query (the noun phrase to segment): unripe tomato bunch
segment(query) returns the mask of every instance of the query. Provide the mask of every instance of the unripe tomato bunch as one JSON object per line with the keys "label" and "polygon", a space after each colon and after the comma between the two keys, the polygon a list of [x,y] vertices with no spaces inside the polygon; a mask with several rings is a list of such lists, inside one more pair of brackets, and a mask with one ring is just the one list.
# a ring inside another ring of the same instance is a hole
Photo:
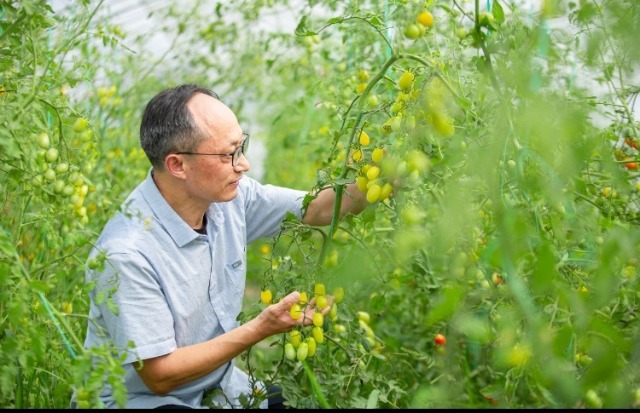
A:
{"label": "unripe tomato bunch", "polygon": [[370,145],[370,138],[366,131],[362,130],[359,139],[359,147],[352,155],[353,160],[361,165],[356,179],[356,183],[359,191],[367,193],[366,198],[369,203],[374,203],[378,201],[383,201],[389,198],[393,190],[393,186],[391,182],[387,181],[380,175],[381,170],[379,165],[384,156],[384,151],[382,147],[377,147],[372,150],[369,163],[363,156],[363,149]]}
{"label": "unripe tomato bunch", "polygon": [[434,22],[434,18],[431,12],[427,10],[421,10],[415,18],[415,21],[410,22],[404,29],[404,36],[410,39],[416,39],[424,35],[430,27],[432,27]]}
{"label": "unripe tomato bunch", "polygon": [[[340,336],[347,333],[347,327],[340,320],[338,316],[338,304],[344,300],[344,289],[338,286],[332,291],[333,302],[326,317],[322,312],[329,304],[329,299],[327,295],[325,285],[321,283],[314,284],[313,296],[315,300],[315,311],[312,317],[312,325],[298,327],[287,334],[283,349],[285,358],[291,361],[302,361],[314,357],[318,349],[318,345],[326,343],[325,333],[336,334],[332,341],[339,342]],[[374,332],[369,325],[370,317],[366,311],[357,311],[357,318],[359,326],[364,335],[363,342],[358,346],[363,350],[380,349],[383,345],[376,340]],[[298,320],[304,315],[306,306],[311,305],[308,292],[302,291],[298,302],[291,307],[289,313],[292,319]],[[270,289],[262,289],[261,294],[261,303],[269,305],[273,300],[273,295]]]}
{"label": "unripe tomato bunch", "polygon": [[[389,199],[397,186],[417,184],[430,169],[431,163],[428,156],[421,150],[409,147],[414,144],[412,140],[418,141],[426,139],[420,135],[426,133],[425,126],[430,123],[439,134],[449,135],[453,132],[452,120],[446,116],[443,104],[437,103],[442,101],[440,90],[427,94],[431,100],[424,102],[419,99],[421,92],[415,85],[416,73],[406,69],[398,78],[396,85],[397,95],[388,108],[390,115],[382,124],[377,134],[372,138],[375,129],[366,126],[361,129],[351,157],[356,171],[355,181],[360,192],[366,193],[366,199],[371,204]],[[420,115],[421,125],[418,124],[416,114]]]}
{"label": "unripe tomato bunch", "polygon": [[[49,201],[64,203],[74,212],[80,223],[84,224],[88,222],[87,210],[84,204],[85,197],[91,190],[78,166],[72,164],[70,160],[62,157],[70,152],[61,153],[59,147],[64,147],[58,138],[53,139],[45,130],[32,136],[32,140],[38,148],[33,166],[39,173],[33,177],[32,184],[43,188],[52,196]],[[87,134],[88,128],[88,120],[78,116],[74,121],[71,132],[74,135],[83,137],[92,134]]]}
{"label": "unripe tomato bunch", "polygon": [[[289,360],[293,360],[303,361],[314,356],[316,352],[318,344],[323,344],[325,340],[324,335],[325,318],[322,312],[329,304],[329,298],[327,297],[325,284],[317,283],[314,285],[315,309],[311,326],[307,326],[292,330],[288,335],[288,340],[284,345],[284,351],[285,357]],[[302,291],[298,302],[293,305],[290,310],[291,319],[298,320],[304,315],[304,309],[307,305],[311,305],[307,292]],[[334,301],[328,314],[330,319],[337,317],[337,304],[342,301],[344,295],[344,291],[341,287],[337,287],[334,291]]]}
{"label": "unripe tomato bunch", "polygon": [[97,95],[99,99],[99,105],[102,107],[117,106],[122,103],[122,98],[116,95],[117,89],[116,85],[112,85],[108,87],[104,86],[100,86],[97,91]]}

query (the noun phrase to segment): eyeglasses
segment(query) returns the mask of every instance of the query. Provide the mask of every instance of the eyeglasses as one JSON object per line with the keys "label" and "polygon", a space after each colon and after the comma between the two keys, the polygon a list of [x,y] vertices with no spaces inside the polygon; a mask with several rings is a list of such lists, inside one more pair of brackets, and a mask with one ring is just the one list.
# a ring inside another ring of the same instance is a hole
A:
{"label": "eyeglasses", "polygon": [[188,152],[178,152],[175,154],[188,155],[201,155],[224,156],[231,156],[231,164],[235,167],[238,163],[240,156],[245,154],[247,150],[250,136],[248,133],[243,133],[244,138],[238,147],[233,152],[229,153],[210,153]]}

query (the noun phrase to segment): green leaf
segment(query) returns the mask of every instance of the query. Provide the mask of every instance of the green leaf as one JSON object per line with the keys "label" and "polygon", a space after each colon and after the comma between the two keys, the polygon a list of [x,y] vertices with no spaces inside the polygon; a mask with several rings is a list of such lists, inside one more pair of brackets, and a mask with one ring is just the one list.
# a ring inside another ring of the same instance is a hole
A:
{"label": "green leaf", "polygon": [[295,30],[295,34],[298,36],[309,36],[316,35],[317,33],[309,29],[307,25],[307,16],[302,16],[302,17]]}
{"label": "green leaf", "polygon": [[[303,204],[303,208],[306,212],[306,210],[308,206],[316,197],[316,195],[308,194],[304,196]],[[287,218],[286,216],[285,221],[290,222],[298,222],[297,217],[291,213],[289,213],[291,212],[287,213]],[[289,214],[293,215],[293,218],[289,217]]]}
{"label": "green leaf", "polygon": [[[285,217],[283,221],[286,222],[297,222],[299,221],[296,215],[291,212],[287,212]],[[303,202],[305,206],[305,208],[309,201],[307,203],[307,200],[310,195],[306,195],[304,200]]]}
{"label": "green leaf", "polygon": [[4,227],[0,227],[0,256],[4,256],[8,258],[15,257],[17,254],[16,250],[11,241],[9,233]]}
{"label": "green leaf", "polygon": [[353,178],[339,178],[334,180],[334,183],[339,185],[343,185],[350,184],[355,182],[355,178],[351,177]]}
{"label": "green leaf", "polygon": [[492,12],[495,18],[495,22],[501,23],[505,21],[504,13],[503,9],[498,0],[494,0],[492,8]]}
{"label": "green leaf", "polygon": [[369,409],[373,409],[378,407],[378,398],[380,391],[376,389],[374,389],[370,394],[367,401],[366,408]]}

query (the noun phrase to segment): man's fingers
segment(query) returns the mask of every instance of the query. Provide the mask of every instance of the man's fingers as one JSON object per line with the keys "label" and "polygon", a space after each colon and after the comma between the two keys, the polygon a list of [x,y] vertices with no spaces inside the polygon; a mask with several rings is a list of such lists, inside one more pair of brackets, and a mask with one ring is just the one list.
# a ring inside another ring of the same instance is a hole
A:
{"label": "man's fingers", "polygon": [[294,304],[298,302],[300,298],[300,293],[297,291],[293,291],[293,292],[284,297],[282,301],[283,305],[288,309],[292,307],[293,305]]}

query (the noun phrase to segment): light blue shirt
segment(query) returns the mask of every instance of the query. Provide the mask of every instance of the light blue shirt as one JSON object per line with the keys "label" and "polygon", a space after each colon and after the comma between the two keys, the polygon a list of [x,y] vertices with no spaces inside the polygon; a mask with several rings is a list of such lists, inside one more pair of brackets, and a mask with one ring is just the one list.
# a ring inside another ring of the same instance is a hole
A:
{"label": "light blue shirt", "polygon": [[[166,355],[179,348],[209,340],[238,327],[236,319],[242,308],[246,274],[246,245],[256,239],[275,235],[288,211],[302,219],[302,202],[306,192],[268,185],[263,185],[246,176],[240,180],[237,197],[229,202],[213,203],[206,212],[206,236],[196,232],[170,207],[158,190],[152,178],[150,169],[146,179],[126,199],[119,213],[108,222],[90,254],[90,259],[103,250],[107,256],[105,268],[100,274],[87,269],[87,281],[97,280],[96,288],[90,293],[90,319],[85,344],[86,348],[112,341],[126,358],[124,362],[126,386],[128,390],[127,408],[153,408],[167,403],[200,407],[204,390],[219,386],[232,401],[241,393],[251,391],[246,375],[230,362],[202,378],[178,388],[165,396],[157,396],[145,386],[133,366],[134,361]],[[97,304],[97,293],[112,295],[119,312],[115,315],[104,302]],[[117,407],[108,385],[100,396],[106,407]],[[129,342],[135,343],[133,349],[128,347]]]}

